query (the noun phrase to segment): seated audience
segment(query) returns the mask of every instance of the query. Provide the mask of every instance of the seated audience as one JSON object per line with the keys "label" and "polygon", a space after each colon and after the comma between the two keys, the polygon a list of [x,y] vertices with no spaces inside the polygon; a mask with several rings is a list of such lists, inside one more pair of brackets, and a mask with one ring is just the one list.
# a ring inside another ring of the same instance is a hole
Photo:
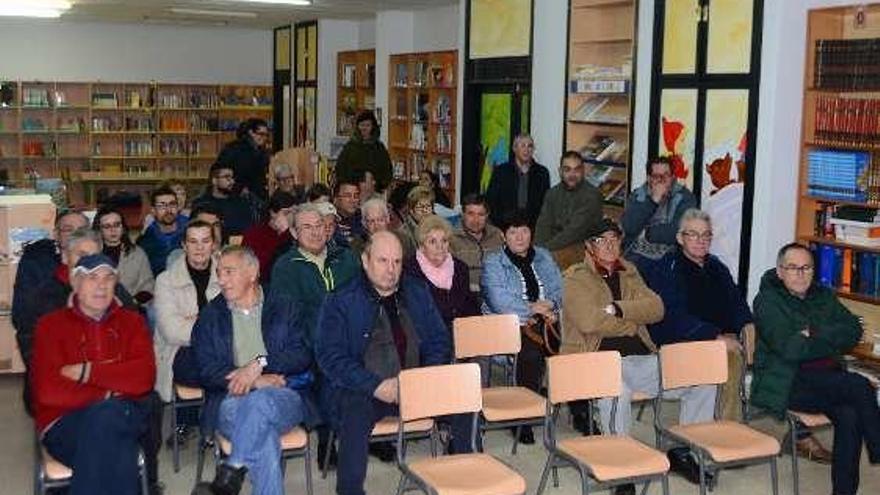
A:
{"label": "seated audience", "polygon": [[674,177],[670,160],[664,156],[647,161],[647,182],[633,191],[627,197],[621,223],[624,233],[624,256],[635,264],[642,272],[654,262],[676,248],[676,237],[681,217],[685,211],[696,206],[696,200],[693,194]]}
{"label": "seated audience", "polygon": [[238,495],[246,473],[250,479],[255,495],[284,494],[284,474],[281,468],[281,447],[279,438],[306,419],[307,408],[304,397],[295,389],[311,363],[311,355],[304,342],[300,315],[296,304],[280,294],[265,295],[259,284],[259,261],[249,248],[229,245],[220,252],[216,275],[222,292],[201,311],[192,332],[192,344],[206,397],[202,420],[203,428],[208,432],[216,430],[232,443],[231,454],[217,465],[215,479],[210,483],[199,483],[194,494]]}
{"label": "seated audience", "polygon": [[455,318],[479,315],[480,311],[476,298],[469,288],[469,277],[467,265],[450,254],[449,245],[452,229],[447,221],[436,215],[430,215],[422,220],[417,230],[418,247],[414,256],[406,261],[407,273],[426,283],[448,330],[452,336],[452,325]]}
{"label": "seated audience", "polygon": [[[248,199],[238,194],[235,188],[233,165],[218,161],[210,167],[211,186],[204,193],[193,201],[193,210],[205,205],[210,205],[214,210],[218,211],[223,219],[224,230],[227,236],[240,236],[249,228],[260,221],[261,213],[257,205]],[[252,194],[248,198],[258,199],[260,195]]]}
{"label": "seated audience", "polygon": [[355,237],[360,236],[363,232],[363,227],[359,208],[360,206],[360,194],[358,184],[350,179],[350,182],[339,181],[334,188],[334,205],[337,211],[337,238],[340,243],[346,246],[350,246],[351,240]]}
{"label": "seated audience", "polygon": [[291,216],[296,204],[293,196],[284,192],[275,192],[268,203],[269,218],[257,225],[253,226],[244,233],[242,245],[252,249],[260,262],[261,270],[261,281],[266,288],[270,279],[273,262],[279,254],[279,249],[285,245],[289,246],[290,233],[291,227],[290,223]]}
{"label": "seated audience", "polygon": [[776,268],[769,270],[763,275],[754,305],[757,340],[751,395],[751,402],[782,417],[787,410],[826,415],[833,424],[832,494],[854,494],[858,492],[861,453],[864,443],[871,464],[880,464],[880,413],[875,389],[864,376],[845,371],[841,357],[858,343],[864,331],[858,317],[842,305],[832,289],[817,284],[814,278],[815,262],[812,253],[804,246],[792,242],[779,250]]}
{"label": "seated audience", "polygon": [[406,203],[407,205],[407,213],[403,220],[402,225],[395,231],[398,235],[402,243],[406,259],[414,254],[417,246],[417,231],[419,223],[427,216],[434,214],[434,194],[430,189],[419,186],[415,186],[407,195]]}
{"label": "seated audience", "polygon": [[[372,236],[361,257],[364,273],[345,286],[328,295],[322,307],[318,321],[316,357],[338,407],[339,460],[336,493],[342,495],[364,495],[369,437],[374,424],[384,416],[397,416],[397,376],[401,370],[414,367],[448,364],[451,358],[450,336],[426,286],[418,280],[401,275],[403,256],[400,240],[391,232],[379,232]],[[465,415],[449,417],[452,432],[450,447],[452,453],[470,452],[469,439],[472,425]]]}
{"label": "seated audience", "polygon": [[[517,211],[505,217],[503,228],[505,247],[501,250],[488,254],[485,259],[482,276],[483,313],[500,314],[515,314],[519,317],[520,325],[537,329],[535,334],[540,336],[543,325],[556,325],[562,300],[562,283],[561,274],[547,249],[532,246],[532,234],[528,213]],[[516,380],[517,384],[537,392],[541,391],[545,366],[543,345],[527,337],[531,332],[523,332],[522,347],[517,360]],[[534,444],[534,439],[531,427],[522,427],[519,441],[525,444]]]}
{"label": "seated audience", "polygon": [[432,191],[435,198],[435,203],[447,208],[452,208],[452,203],[443,188],[441,187],[438,175],[432,171],[427,169],[420,171],[418,185]]}
{"label": "seated audience", "polygon": [[477,297],[481,301],[480,285],[483,266],[483,262],[487,254],[502,248],[504,244],[503,233],[496,227],[488,223],[489,213],[485,196],[474,194],[468,194],[462,200],[462,223],[460,228],[456,229],[453,233],[450,246],[453,256],[463,261],[469,268],[469,288]]}
{"label": "seated audience", "polygon": [[117,266],[118,274],[118,282],[135,300],[139,304],[143,305],[152,300],[155,280],[146,254],[143,249],[132,242],[129,233],[124,217],[118,210],[111,208],[102,208],[96,213],[93,223],[93,228],[100,233],[103,243],[103,253],[112,259]]}
{"label": "seated audience", "polygon": [[368,242],[370,237],[377,232],[388,230],[389,226],[390,217],[387,203],[380,197],[375,197],[364,202],[361,206],[361,220],[363,227],[362,235],[353,237],[351,241],[351,248],[354,254],[358,256],[362,253],[364,245]]}
{"label": "seated audience", "polygon": [[32,416],[28,377],[31,357],[33,330],[39,315],[32,314],[29,310],[40,296],[39,289],[46,280],[53,277],[56,269],[62,262],[62,251],[71,233],[77,230],[88,226],[88,218],[80,212],[72,211],[60,212],[55,220],[54,237],[35,241],[24,246],[23,252],[18,264],[14,286],[11,313],[11,320],[16,332],[16,342],[25,368],[23,394],[23,400],[26,412]]}
{"label": "seated audience", "polygon": [[559,169],[561,182],[547,191],[535,229],[535,244],[550,250],[561,271],[583,260],[583,245],[587,235],[602,218],[602,197],[597,188],[585,180],[586,168],[581,155],[575,151],[567,151],[562,156]]}
{"label": "seated audience", "polygon": [[179,213],[179,206],[176,194],[169,187],[161,187],[151,192],[152,213],[156,220],[142,233],[137,243],[147,255],[154,276],[158,276],[165,269],[168,256],[173,250],[179,247],[185,226],[188,219]]}
{"label": "seated audience", "polygon": [[[619,351],[622,357],[623,383],[616,410],[614,432],[618,434],[627,434],[631,427],[631,401],[634,391],[655,397],[659,392],[659,368],[656,354],[657,348],[645,326],[658,321],[664,316],[664,308],[660,297],[646,286],[634,265],[621,257],[621,228],[610,219],[604,219],[588,233],[584,261],[571,267],[565,274],[563,305],[565,309],[561,353],[603,351]],[[667,395],[681,400],[680,423],[686,424],[712,420],[716,395],[714,385],[676,389]],[[687,448],[672,448],[668,453],[672,469],[693,482],[699,483],[699,468]],[[599,400],[600,415],[603,431],[610,435],[613,399]],[[635,493],[633,484],[617,488],[617,493]],[[580,423],[587,424],[588,419],[581,416]]]}
{"label": "seated audience", "polygon": [[[152,414],[150,395],[155,378],[155,364],[148,330],[141,314],[121,307],[113,295],[118,276],[113,261],[103,254],[91,254],[78,259],[70,273],[73,295],[69,303],[41,318],[35,333],[32,371],[35,419],[42,446],[55,458],[72,469],[70,495],[140,495],[138,459],[140,440]],[[154,484],[150,493],[158,493],[158,488]]]}

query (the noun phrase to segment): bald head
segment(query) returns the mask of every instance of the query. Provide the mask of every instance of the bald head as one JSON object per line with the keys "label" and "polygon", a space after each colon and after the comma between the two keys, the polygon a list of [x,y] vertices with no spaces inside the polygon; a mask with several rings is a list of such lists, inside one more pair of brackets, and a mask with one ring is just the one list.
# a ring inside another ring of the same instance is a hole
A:
{"label": "bald head", "polygon": [[378,293],[383,296],[390,295],[396,291],[399,283],[402,267],[403,248],[399,239],[393,232],[381,231],[372,235],[362,254],[362,262],[366,275]]}

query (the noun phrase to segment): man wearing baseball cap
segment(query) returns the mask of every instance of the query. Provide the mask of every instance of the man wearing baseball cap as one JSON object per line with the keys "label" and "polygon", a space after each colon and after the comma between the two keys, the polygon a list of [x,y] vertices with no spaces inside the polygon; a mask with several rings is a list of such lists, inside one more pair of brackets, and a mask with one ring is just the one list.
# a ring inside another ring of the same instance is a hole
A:
{"label": "man wearing baseball cap", "polygon": [[32,371],[35,420],[42,444],[53,457],[72,469],[70,495],[139,495],[138,466],[139,438],[146,429],[150,409],[145,399],[152,391],[155,378],[155,363],[149,331],[140,313],[122,307],[113,295],[119,273],[110,257],[99,253],[81,257],[71,271],[72,293],[66,306],[41,318],[36,329]]}

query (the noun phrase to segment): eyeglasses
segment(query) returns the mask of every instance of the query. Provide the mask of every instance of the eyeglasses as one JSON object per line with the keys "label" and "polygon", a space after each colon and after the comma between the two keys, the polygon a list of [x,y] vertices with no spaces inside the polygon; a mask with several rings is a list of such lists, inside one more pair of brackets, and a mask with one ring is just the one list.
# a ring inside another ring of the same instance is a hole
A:
{"label": "eyeglasses", "polygon": [[163,203],[156,203],[154,204],[154,208],[158,210],[174,209],[178,208],[178,204],[175,200],[171,202]]}
{"label": "eyeglasses", "polygon": [[608,237],[601,236],[590,239],[590,242],[597,246],[602,247],[609,247],[614,245],[619,242],[620,238],[618,235],[613,235]]}
{"label": "eyeglasses", "polygon": [[378,217],[365,217],[364,220],[365,225],[369,225],[370,226],[388,222],[388,216],[382,216]]}
{"label": "eyeglasses", "polygon": [[650,174],[649,176],[651,180],[656,181],[661,181],[669,179],[671,177],[671,173],[663,173],[661,174]]}
{"label": "eyeglasses", "polygon": [[106,230],[118,229],[122,227],[122,223],[120,222],[116,222],[112,223],[108,223],[99,225],[101,229]]}
{"label": "eyeglasses", "polygon": [[799,265],[787,264],[779,267],[787,272],[797,272],[801,276],[808,274],[813,272],[814,266],[809,264],[803,265]]}
{"label": "eyeglasses", "polygon": [[703,232],[699,232],[691,230],[683,231],[682,230],[681,234],[686,240],[692,241],[701,240],[705,242],[710,242],[713,238],[713,234],[711,231]]}
{"label": "eyeglasses", "polygon": [[345,194],[341,194],[337,195],[337,198],[351,200],[355,199],[359,199],[359,193],[343,193]]}
{"label": "eyeglasses", "polygon": [[220,179],[232,180],[234,177],[234,175],[232,174],[218,174],[220,175],[216,175],[215,178]]}

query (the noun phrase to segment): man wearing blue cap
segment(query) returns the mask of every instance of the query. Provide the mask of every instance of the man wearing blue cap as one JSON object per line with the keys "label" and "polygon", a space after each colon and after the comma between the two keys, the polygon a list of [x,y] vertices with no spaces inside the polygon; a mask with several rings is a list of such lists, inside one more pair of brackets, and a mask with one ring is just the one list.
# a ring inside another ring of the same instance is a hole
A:
{"label": "man wearing blue cap", "polygon": [[122,307],[113,295],[119,274],[112,260],[104,254],[90,254],[79,259],[71,272],[72,295],[66,307],[57,310],[40,319],[36,330],[32,365],[33,403],[36,424],[42,444],[51,455],[72,469],[70,495],[139,495],[138,462],[139,440],[147,429],[151,408],[147,400],[155,380],[155,363],[149,330],[140,314]]}

